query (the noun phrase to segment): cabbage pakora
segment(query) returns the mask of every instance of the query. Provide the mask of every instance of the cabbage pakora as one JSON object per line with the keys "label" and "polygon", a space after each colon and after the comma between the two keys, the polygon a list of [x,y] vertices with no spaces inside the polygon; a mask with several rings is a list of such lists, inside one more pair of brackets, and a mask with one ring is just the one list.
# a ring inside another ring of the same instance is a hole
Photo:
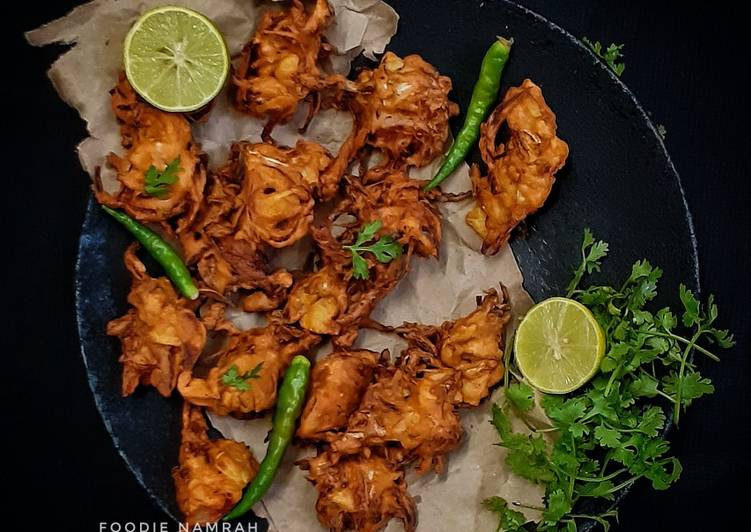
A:
{"label": "cabbage pakora", "polygon": [[337,213],[353,215],[360,223],[375,220],[381,221],[381,233],[394,236],[399,243],[422,256],[438,256],[441,238],[441,217],[436,207],[431,204],[422,191],[423,182],[409,178],[402,169],[374,169],[365,174],[361,180],[350,179],[346,197],[337,208]]}
{"label": "cabbage pakora", "polygon": [[244,488],[257,474],[259,465],[248,448],[242,443],[225,439],[210,440],[207,434],[207,425],[201,409],[184,402],[182,416],[182,435],[179,456],[179,465],[172,470],[178,505],[184,515],[186,524],[190,527],[216,522],[223,516],[240,500]]}
{"label": "cabbage pakora", "polygon": [[219,415],[231,414],[239,417],[268,410],[276,403],[278,381],[295,355],[305,354],[319,342],[319,336],[271,321],[267,326],[229,335],[226,346],[215,356],[216,362],[205,376],[200,376],[191,371],[184,371],[179,375],[177,388],[186,401],[197,406],[204,406]]}
{"label": "cabbage pakora", "polygon": [[168,397],[175,387],[180,372],[191,370],[206,344],[206,330],[193,311],[188,300],[178,296],[172,284],[166,277],[154,278],[149,276],[144,265],[135,254],[138,244],[133,244],[127,250],[124,257],[125,264],[132,277],[132,285],[127,299],[131,307],[125,315],[108,323],[106,334],[119,337],[122,345],[122,353],[119,359],[123,366],[122,383],[122,396],[131,395],[139,384],[154,386],[162,396]]}
{"label": "cabbage pakora", "polygon": [[[190,124],[182,114],[161,111],[142,101],[136,94],[122,73],[119,83],[112,91],[112,107],[121,126],[122,145],[127,151],[123,157],[112,153],[107,157],[108,164],[116,170],[121,189],[113,195],[103,190],[99,181],[94,188],[96,199],[101,203],[113,208],[121,208],[134,218],[142,222],[164,222],[175,219],[178,233],[185,230],[197,213],[201,204],[206,180],[206,164],[197,144],[193,141]],[[148,177],[164,171],[171,165],[176,168],[162,182],[155,180],[149,181]]]}
{"label": "cabbage pakora", "polygon": [[330,452],[324,452],[300,463],[301,467],[308,471],[308,479],[314,484],[318,494],[316,505],[318,518],[322,525],[336,532],[343,532],[347,530],[356,530],[360,532],[376,532],[382,530],[392,518],[401,519],[405,532],[414,532],[417,519],[415,502],[408,493],[403,471],[387,460],[374,454],[340,457]]}
{"label": "cabbage pakora", "polygon": [[379,360],[379,354],[368,350],[335,351],[317,362],[312,369],[310,390],[297,433],[298,437],[309,440],[323,440],[328,432],[345,428],[349,417],[357,408],[365,391],[374,378],[374,372]]}
{"label": "cabbage pakora", "polygon": [[[483,240],[482,252],[486,254],[495,254],[507,242],[514,227],[544,204],[553,186],[555,173],[563,167],[568,155],[568,145],[555,135],[557,128],[555,115],[545,102],[541,89],[527,78],[521,86],[509,88],[500,104],[481,127],[480,152],[489,174],[483,177],[478,165],[473,165],[470,174],[478,204],[467,214],[466,221]],[[505,125],[508,132],[508,141],[496,144],[500,129]]]}
{"label": "cabbage pakora", "polygon": [[343,175],[350,162],[357,157],[361,149],[367,145],[383,152],[388,161],[399,160],[410,166],[420,167],[424,166],[443,153],[449,134],[449,118],[459,112],[458,106],[447,98],[453,86],[450,78],[440,75],[438,71],[418,55],[410,55],[402,59],[391,52],[386,52],[377,68],[361,70],[355,82],[357,90],[344,97],[344,105],[350,109],[354,117],[353,129],[327,172],[327,180],[336,181]]}
{"label": "cabbage pakora", "polygon": [[238,143],[233,148],[228,163],[211,175],[206,200],[190,230],[180,238],[189,264],[196,264],[202,280],[212,289],[222,294],[239,289],[260,290],[264,296],[253,300],[256,304],[244,304],[245,310],[268,310],[281,301],[292,282],[292,276],[284,270],[268,271],[269,249],[290,246],[306,235],[313,218],[314,195],[320,190],[320,173],[329,164],[330,156],[319,144],[300,140],[294,148],[283,148],[268,144]]}
{"label": "cabbage pakora", "polygon": [[439,326],[412,324],[406,324],[396,330],[406,338],[409,344],[403,363],[412,366],[416,372],[423,367],[452,369],[456,372],[457,386],[451,399],[454,404],[462,406],[477,406],[481,400],[488,396],[492,387],[499,383],[503,376],[503,347],[504,330],[511,318],[510,307],[506,290],[502,286],[501,293],[495,290],[488,290],[476,309],[468,315],[453,321],[448,321]]}
{"label": "cabbage pakora", "polygon": [[235,105],[238,110],[259,118],[267,118],[268,122],[263,132],[263,140],[269,140],[274,125],[288,122],[294,114],[299,103],[307,99],[310,105],[309,118],[313,116],[319,104],[319,92],[329,86],[336,86],[345,80],[339,76],[326,76],[319,68],[319,58],[328,47],[322,43],[321,34],[329,23],[332,13],[327,0],[317,0],[311,12],[307,13],[302,0],[293,0],[288,10],[270,10],[263,14],[252,39],[244,48],[234,70],[232,81],[235,88]]}
{"label": "cabbage pakora", "polygon": [[421,473],[433,469],[437,472],[443,471],[444,456],[459,445],[463,432],[462,426],[451,401],[456,384],[456,373],[450,369],[426,369],[414,375],[405,368],[388,367],[382,369],[375,382],[369,386],[356,412],[350,417],[346,432],[330,443],[332,451],[343,454],[357,454],[367,448],[378,447],[394,462],[402,463],[417,459],[416,470]]}

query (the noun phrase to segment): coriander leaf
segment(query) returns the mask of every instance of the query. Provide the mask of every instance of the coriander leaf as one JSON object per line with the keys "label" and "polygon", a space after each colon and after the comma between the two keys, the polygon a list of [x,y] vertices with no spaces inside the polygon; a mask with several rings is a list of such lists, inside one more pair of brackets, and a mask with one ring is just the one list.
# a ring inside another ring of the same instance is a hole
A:
{"label": "coriander leaf", "polygon": [[402,247],[392,236],[388,235],[380,237],[377,241],[368,245],[367,243],[372,241],[382,226],[381,220],[374,220],[363,225],[358,234],[353,245],[346,245],[342,247],[352,253],[353,275],[355,279],[367,279],[369,276],[369,270],[367,261],[362,257],[361,253],[371,252],[378,261],[382,263],[387,263],[401,256],[402,252]]}
{"label": "coriander leaf", "polygon": [[663,461],[652,464],[645,472],[644,476],[651,481],[654,489],[659,490],[665,490],[679,478],[682,472],[682,466],[677,459],[672,457]]}
{"label": "coriander leaf", "polygon": [[505,388],[505,395],[507,400],[517,409],[522,412],[530,411],[534,406],[534,400],[533,391],[531,387],[524,383],[518,382],[520,383],[513,383]]}
{"label": "coriander leaf", "polygon": [[174,184],[178,178],[177,174],[180,170],[180,158],[179,154],[174,160],[167,164],[160,173],[153,164],[149,166],[145,173],[144,178],[145,185],[144,192],[149,195],[161,198],[168,193],[170,185]]}
{"label": "coriander leaf", "polygon": [[575,421],[583,416],[587,408],[586,401],[582,396],[567,400],[563,400],[555,396],[547,395],[542,398],[542,405],[548,417],[555,422],[558,427],[565,427],[574,423]]}
{"label": "coriander leaf", "polygon": [[491,423],[496,429],[501,439],[502,440],[508,437],[512,431],[512,427],[510,422],[504,412],[497,404],[493,404],[491,407],[492,418],[491,416]]}
{"label": "coriander leaf", "polygon": [[659,430],[664,427],[665,415],[662,409],[658,405],[654,405],[647,408],[642,412],[637,425],[637,430],[638,430],[648,436],[653,437],[657,436]]}
{"label": "coriander leaf", "polygon": [[590,274],[596,271],[600,271],[600,264],[602,259],[607,255],[608,249],[608,244],[603,241],[595,241],[593,234],[589,228],[585,228],[581,248],[581,262],[575,271],[572,279],[567,288],[567,296],[569,297],[575,292],[585,273]]}
{"label": "coriander leaf", "polygon": [[229,387],[233,387],[240,391],[248,391],[250,388],[250,383],[247,381],[260,378],[259,375],[263,365],[262,361],[249,371],[243,374],[239,374],[239,368],[233,364],[222,376],[221,380],[223,385]]}
{"label": "coriander leaf", "polygon": [[595,428],[594,433],[595,437],[603,447],[617,448],[621,446],[620,437],[620,433],[616,430],[602,425],[600,425]]}
{"label": "coriander leaf", "polygon": [[692,401],[704,395],[711,394],[714,392],[714,387],[708,378],[702,378],[700,374],[696,371],[685,374],[681,380],[678,373],[672,372],[663,380],[665,391],[670,396],[675,398],[680,397],[680,401],[684,408],[690,405]]}
{"label": "coriander leaf", "polygon": [[682,319],[683,324],[687,327],[690,327],[700,323],[701,319],[700,314],[700,304],[693,294],[684,284],[680,284],[679,289],[679,296],[684,308]]}
{"label": "coriander leaf", "polygon": [[643,373],[629,383],[629,391],[636,397],[655,397],[658,393],[658,381],[649,374]]}
{"label": "coriander leaf", "polygon": [[358,253],[352,252],[353,277],[357,279],[367,279],[369,276],[369,271],[367,261],[361,257]]}
{"label": "coriander leaf", "polygon": [[554,479],[554,475],[550,468],[547,456],[546,445],[545,441],[542,436],[537,436],[531,437],[527,436],[523,445],[518,445],[519,440],[517,440],[517,447],[509,449],[505,462],[510,468],[512,472],[519,476],[535,482],[550,482]]}
{"label": "coriander leaf", "polygon": [[564,516],[571,511],[572,507],[571,502],[562,489],[557,489],[548,494],[547,499],[547,505],[546,509],[543,513],[543,520],[548,523],[553,524],[557,523]]}
{"label": "coriander leaf", "polygon": [[483,506],[488,510],[499,515],[499,523],[497,531],[515,532],[523,530],[523,525],[527,520],[525,516],[520,512],[509,509],[506,501],[500,497],[495,496],[484,499],[482,502]]}

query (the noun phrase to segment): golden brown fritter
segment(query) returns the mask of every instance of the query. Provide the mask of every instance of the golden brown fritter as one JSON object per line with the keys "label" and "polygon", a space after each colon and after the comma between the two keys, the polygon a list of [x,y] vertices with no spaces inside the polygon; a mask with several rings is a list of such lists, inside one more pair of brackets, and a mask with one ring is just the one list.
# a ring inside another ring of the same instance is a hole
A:
{"label": "golden brown fritter", "polygon": [[[111,152],[106,161],[116,170],[121,187],[117,194],[112,195],[104,191],[98,182],[94,192],[98,202],[113,208],[122,208],[132,217],[142,222],[163,222],[177,218],[177,231],[182,232],[191,222],[195,216],[202,200],[206,178],[206,167],[198,146],[194,143],[189,122],[182,114],[161,111],[140,100],[122,73],[119,83],[112,91],[112,107],[121,126],[122,145],[128,152],[122,157]],[[146,190],[145,176],[151,166],[160,172],[175,160],[179,160],[179,169],[176,174],[177,180],[162,193],[151,195]]]}
{"label": "golden brown fritter", "polygon": [[[499,105],[481,127],[480,149],[482,158],[488,169],[488,176],[482,176],[478,166],[473,164],[470,174],[478,204],[467,214],[466,221],[483,239],[482,253],[495,254],[508,240],[512,229],[525,218],[543,205],[549,194],[554,182],[554,174],[564,166],[568,155],[568,145],[556,136],[556,117],[546,103],[539,87],[527,78],[521,86],[510,88]],[[508,131],[508,142],[495,144],[500,128],[505,124]]]}
{"label": "golden brown fritter", "polygon": [[350,418],[345,433],[331,443],[332,451],[343,454],[356,454],[369,447],[382,447],[387,456],[397,463],[417,459],[416,470],[421,473],[433,468],[437,473],[443,470],[444,456],[459,445],[463,430],[451,401],[456,383],[455,371],[446,368],[426,369],[414,375],[407,368],[389,367],[382,370],[374,383],[369,386],[357,410]]}
{"label": "golden brown fritter", "polygon": [[139,384],[154,386],[165,397],[169,396],[175,387],[179,372],[192,369],[206,342],[206,330],[190,307],[190,302],[178,296],[170,281],[166,277],[151,278],[135,253],[138,245],[134,243],[127,250],[124,257],[125,264],[132,277],[132,285],[127,299],[131,307],[125,315],[108,323],[107,334],[120,337],[122,353],[119,359],[123,366],[122,391],[123,396],[131,395]]}
{"label": "golden brown fritter", "polygon": [[247,208],[245,212],[250,231],[256,234],[261,241],[275,248],[288,247],[307,234],[313,218],[314,194],[319,191],[319,176],[332,159],[327,151],[317,143],[300,140],[294,148],[282,148],[269,144],[239,144],[241,170],[244,174],[242,192]]}
{"label": "golden brown fritter", "polygon": [[346,104],[353,113],[355,121],[352,132],[341,148],[334,162],[327,172],[327,181],[338,181],[351,161],[365,145],[381,150],[390,161],[399,160],[410,166],[424,166],[443,153],[449,134],[449,118],[459,112],[458,106],[447,98],[453,86],[450,78],[440,75],[438,71],[418,55],[410,55],[402,59],[391,52],[386,52],[376,70],[365,69],[360,72],[354,85],[358,88],[346,98]]}
{"label": "golden brown fritter", "polygon": [[257,474],[259,465],[248,448],[244,444],[227,439],[209,440],[207,433],[207,425],[201,409],[184,402],[182,417],[182,436],[179,454],[179,465],[172,470],[178,505],[189,527],[215,522],[225,515],[240,499],[244,488]]}
{"label": "golden brown fritter", "polygon": [[407,491],[403,471],[399,470],[385,459],[374,454],[339,457],[330,452],[324,452],[300,463],[301,467],[308,471],[308,479],[314,484],[318,494],[316,509],[320,523],[334,532],[343,532],[347,530],[355,530],[359,532],[376,532],[382,530],[393,517],[402,520],[405,532],[414,532],[417,520],[415,503]]}
{"label": "golden brown fritter", "polygon": [[307,274],[297,281],[291,290],[282,317],[286,323],[296,323],[308,331],[333,335],[332,341],[336,348],[347,349],[356,339],[359,327],[369,316],[379,301],[394,289],[407,270],[409,256],[403,256],[386,264],[381,263],[366,254],[365,259],[370,266],[369,279],[354,279],[352,272],[352,256],[333,235],[329,225],[311,227],[311,234],[318,249],[322,264],[317,272]]}
{"label": "golden brown fritter", "polygon": [[336,320],[345,312],[348,305],[348,300],[346,291],[347,285],[342,276],[337,274],[334,268],[329,266],[305,276],[298,282],[294,284],[289,294],[285,309],[286,318],[291,323],[299,322],[300,327],[317,334],[337,335],[340,331],[340,327]]}
{"label": "golden brown fritter", "polygon": [[379,354],[369,350],[355,350],[351,351],[336,351],[317,361],[312,369],[310,390],[297,433],[298,437],[310,440],[324,440],[326,432],[345,428],[349,417],[358,406],[366,389],[373,379],[375,369],[379,360]]}
{"label": "golden brown fritter", "polygon": [[501,295],[495,290],[488,290],[476,309],[467,316],[435,326],[415,324],[405,324],[395,330],[408,340],[408,349],[402,354],[401,365],[410,367],[415,373],[425,368],[448,368],[456,371],[457,385],[451,398],[454,405],[467,406],[476,406],[489,394],[492,387],[499,383],[503,376],[503,348],[504,330],[511,318],[506,289],[502,287]]}
{"label": "golden brown fritter", "polygon": [[301,0],[293,0],[288,10],[270,10],[263,14],[252,40],[244,47],[240,58],[235,66],[232,80],[235,87],[235,105],[238,110],[259,118],[268,118],[268,123],[263,133],[266,141],[275,124],[288,122],[292,118],[299,103],[306,99],[310,99],[310,116],[314,113],[318,105],[318,91],[345,81],[339,76],[326,76],[320,71],[318,63],[322,50],[321,34],[327,26],[332,14],[327,0],[317,0],[311,12],[307,13]]}
{"label": "golden brown fritter", "polygon": [[300,140],[294,148],[283,148],[268,144],[239,143],[234,146],[228,163],[210,176],[208,194],[200,212],[190,230],[180,237],[189,264],[196,264],[201,279],[211,288],[222,294],[239,289],[263,291],[244,303],[245,310],[270,310],[281,302],[292,282],[292,276],[284,270],[268,272],[269,248],[289,247],[306,235],[313,217],[314,196],[319,190],[319,176],[330,160],[330,155],[317,143]]}
{"label": "golden brown fritter", "polygon": [[399,243],[412,249],[421,256],[437,256],[441,239],[441,218],[439,212],[428,200],[422,191],[423,181],[410,179],[402,169],[374,169],[365,174],[361,182],[355,179],[348,181],[347,196],[337,208],[337,212],[351,214],[361,223],[376,220],[383,222],[379,234],[393,235]]}
{"label": "golden brown fritter", "polygon": [[458,401],[464,405],[477,406],[481,400],[489,395],[490,391],[503,377],[503,332],[511,318],[510,309],[505,291],[501,297],[496,290],[489,290],[476,310],[464,317],[452,322],[446,322],[441,326],[440,359],[443,364],[459,372]]}
{"label": "golden brown fritter", "polygon": [[216,363],[205,376],[198,376],[190,371],[184,371],[178,378],[177,388],[187,402],[200,406],[204,406],[219,415],[232,414],[238,416],[265,411],[276,403],[278,381],[295,355],[306,354],[319,340],[319,336],[271,321],[267,326],[229,335],[226,346],[216,356]]}

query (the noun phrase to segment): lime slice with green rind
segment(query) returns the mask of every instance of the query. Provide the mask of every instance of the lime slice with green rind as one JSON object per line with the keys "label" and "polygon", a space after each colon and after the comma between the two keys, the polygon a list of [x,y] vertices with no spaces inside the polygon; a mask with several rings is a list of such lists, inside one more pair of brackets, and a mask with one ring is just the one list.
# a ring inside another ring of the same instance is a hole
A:
{"label": "lime slice with green rind", "polygon": [[582,386],[593,377],[599,368],[605,349],[605,338],[602,330],[590,310],[577,301],[561,297],[555,297],[543,301],[531,308],[518,327],[514,341],[515,359],[520,371],[530,385],[546,393],[561,394],[570,392]]}
{"label": "lime slice with green rind", "polygon": [[177,6],[164,6],[147,12],[138,19],[127,35],[124,44],[124,62],[126,75],[134,90],[149,103],[162,110],[174,112],[184,112],[196,110],[206,105],[220,92],[227,78],[230,66],[230,59],[223,36],[213,23],[205,16],[195,11]]}

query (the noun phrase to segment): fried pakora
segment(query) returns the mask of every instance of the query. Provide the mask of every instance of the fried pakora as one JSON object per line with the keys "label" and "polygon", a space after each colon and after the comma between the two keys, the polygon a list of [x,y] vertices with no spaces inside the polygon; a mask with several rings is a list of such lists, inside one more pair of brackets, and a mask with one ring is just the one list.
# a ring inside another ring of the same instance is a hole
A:
{"label": "fried pakora", "polygon": [[199,376],[190,371],[184,371],[179,375],[177,387],[184,399],[194,405],[206,407],[217,414],[242,416],[267,410],[276,403],[278,381],[295,355],[306,354],[319,341],[319,337],[310,333],[272,321],[267,326],[229,335],[226,346],[216,356],[216,363],[205,376]]}
{"label": "fried pakora", "polygon": [[368,145],[383,152],[389,161],[399,160],[410,166],[422,167],[443,153],[449,134],[449,118],[459,113],[459,107],[447,98],[453,86],[450,78],[440,75],[438,71],[418,55],[410,55],[402,59],[391,52],[386,52],[377,68],[361,70],[355,82],[357,89],[344,97],[346,107],[350,109],[354,117],[353,129],[327,172],[327,181],[338,181],[344,173],[347,167],[364,146]]}
{"label": "fried pakora", "polygon": [[275,248],[288,247],[305,236],[313,219],[314,193],[319,191],[319,176],[328,165],[331,158],[327,151],[317,143],[300,140],[294,148],[282,148],[269,144],[243,144],[239,146],[243,177],[242,193],[247,207],[245,215],[250,229],[265,243]]}
{"label": "fried pakora", "polygon": [[319,252],[321,265],[318,271],[304,275],[291,289],[282,315],[285,322],[294,323],[311,332],[333,335],[332,341],[336,348],[346,349],[354,343],[360,326],[370,315],[378,301],[394,289],[407,270],[408,256],[393,260],[386,265],[368,257],[369,277],[365,279],[356,279],[352,274],[352,255],[343,248],[342,244],[332,233],[330,225],[312,226],[311,234]]}
{"label": "fried pakora", "polygon": [[207,434],[207,425],[201,409],[184,402],[182,416],[182,436],[179,454],[179,465],[173,469],[172,474],[175,485],[178,506],[184,515],[186,524],[190,527],[216,522],[228,512],[240,499],[244,488],[257,474],[259,465],[248,448],[242,443],[225,439],[210,440]]}
{"label": "fried pakora", "polygon": [[316,505],[318,518],[322,525],[336,532],[343,532],[347,530],[356,530],[360,532],[376,532],[382,530],[392,518],[401,519],[405,532],[414,532],[417,519],[415,502],[408,493],[403,471],[399,470],[386,459],[375,454],[340,457],[330,452],[324,452],[300,463],[301,467],[308,472],[308,479],[314,484],[318,494]]}
{"label": "fried pakora", "polygon": [[285,309],[287,319],[293,323],[298,322],[302,328],[317,334],[338,335],[341,329],[336,320],[345,312],[348,305],[347,288],[346,282],[340,274],[339,276],[333,267],[325,267],[318,271],[307,275],[294,285],[290,292]]}
{"label": "fried pakora", "polygon": [[[556,117],[544,100],[541,89],[527,78],[521,86],[510,88],[499,105],[481,127],[480,150],[482,158],[487,167],[488,175],[483,177],[478,165],[473,165],[470,174],[478,204],[467,214],[466,222],[483,240],[482,252],[486,254],[496,254],[507,241],[514,227],[544,204],[553,186],[555,173],[563,167],[568,155],[568,145],[556,136]],[[505,125],[508,132],[508,141],[496,144],[500,128]]]}
{"label": "fried pakora", "polygon": [[416,470],[421,473],[433,469],[440,473],[443,469],[445,455],[458,446],[464,431],[451,401],[457,381],[454,370],[444,368],[424,370],[415,375],[404,368],[388,367],[382,369],[375,382],[369,386],[357,410],[349,419],[346,432],[330,443],[332,451],[343,454],[356,454],[369,447],[381,447],[389,458],[398,463],[417,460]]}
{"label": "fried pakora", "polygon": [[488,396],[492,387],[502,380],[504,368],[502,348],[505,328],[511,318],[510,307],[506,290],[503,286],[501,293],[494,289],[487,291],[476,309],[467,316],[435,326],[416,324],[405,324],[395,330],[408,340],[408,348],[402,355],[402,364],[411,367],[413,372],[426,368],[448,368],[457,372],[457,385],[451,398],[453,404],[461,406],[477,406],[481,400]]}
{"label": "fried pakora", "polygon": [[313,218],[314,195],[320,190],[320,173],[329,164],[330,156],[319,144],[301,140],[292,148],[283,148],[268,144],[239,143],[234,146],[227,164],[211,176],[206,200],[190,231],[180,238],[189,264],[196,264],[201,277],[209,287],[220,293],[238,289],[257,290],[263,292],[243,305],[246,310],[268,310],[281,301],[292,281],[291,275],[285,271],[268,272],[269,248],[289,247],[306,235]]}
{"label": "fried pakora", "polygon": [[235,108],[258,118],[267,118],[268,122],[263,133],[264,140],[268,140],[274,125],[288,122],[294,114],[299,103],[307,99],[310,105],[309,118],[314,114],[319,104],[319,91],[345,81],[341,76],[325,76],[318,66],[321,53],[327,49],[320,36],[328,24],[332,14],[327,0],[317,0],[311,12],[307,13],[302,0],[293,0],[288,10],[270,10],[263,14],[252,39],[244,48],[239,60],[235,66],[232,81],[235,88]]}
{"label": "fried pakora", "polygon": [[312,370],[310,390],[297,433],[298,437],[309,440],[322,440],[327,432],[345,428],[349,417],[357,408],[367,387],[372,383],[374,371],[379,361],[379,353],[366,350],[354,350],[352,351],[336,351],[317,361]]}
{"label": "fried pakora", "polygon": [[495,290],[490,290],[486,294],[477,309],[468,315],[452,322],[446,322],[441,326],[440,359],[444,365],[459,372],[458,402],[464,405],[477,406],[481,400],[489,395],[490,389],[502,379],[504,370],[502,346],[504,329],[511,318],[510,307],[507,302],[507,294],[503,290],[503,297]]}
{"label": "fried pakora", "polygon": [[[189,122],[182,114],[161,111],[140,100],[122,73],[119,83],[112,91],[112,107],[121,126],[122,145],[128,151],[122,157],[112,153],[107,157],[108,164],[116,170],[121,189],[113,195],[103,190],[99,181],[94,188],[95,196],[100,203],[113,208],[122,208],[132,217],[142,222],[164,222],[175,219],[178,233],[184,231],[192,221],[200,207],[206,181],[206,163],[193,139]],[[164,183],[149,182],[146,176],[164,171],[172,163],[178,169]]]}
{"label": "fried pakora", "polygon": [[423,181],[410,179],[402,169],[372,169],[360,180],[353,179],[348,182],[347,195],[337,209],[338,213],[353,215],[361,223],[376,220],[382,221],[381,233],[394,236],[399,243],[412,249],[421,256],[437,256],[441,239],[441,218],[439,212],[428,200],[422,191]]}
{"label": "fried pakora", "polygon": [[179,372],[192,369],[206,342],[206,330],[191,308],[189,300],[179,297],[169,280],[165,277],[153,278],[149,276],[144,265],[135,254],[138,244],[133,244],[127,250],[124,257],[125,264],[132,277],[132,285],[127,299],[131,307],[125,315],[108,323],[106,334],[119,337],[122,345],[122,353],[119,359],[123,366],[122,387],[123,397],[132,394],[139,384],[150,385],[156,388],[161,395],[168,397],[175,388]]}

